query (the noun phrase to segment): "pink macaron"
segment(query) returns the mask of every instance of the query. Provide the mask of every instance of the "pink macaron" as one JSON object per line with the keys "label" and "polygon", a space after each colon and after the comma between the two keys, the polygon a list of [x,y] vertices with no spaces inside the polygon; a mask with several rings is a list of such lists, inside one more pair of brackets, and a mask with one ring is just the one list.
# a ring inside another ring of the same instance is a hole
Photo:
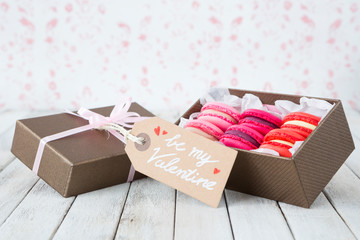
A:
{"label": "pink macaron", "polygon": [[239,122],[241,118],[241,114],[234,108],[228,105],[223,103],[214,102],[211,102],[207,103],[202,107],[201,112],[198,116],[198,120],[202,120],[213,124],[219,128],[223,131],[226,131],[227,128],[238,123]]}
{"label": "pink macaron", "polygon": [[247,123],[252,124],[257,126],[256,130],[260,132],[262,135],[266,135],[269,131],[276,128],[280,128],[282,124],[282,120],[279,118],[265,111],[257,109],[248,109],[244,111],[242,115],[241,114],[242,119],[239,123]]}
{"label": "pink macaron", "polygon": [[203,136],[211,140],[217,140],[221,138],[221,137],[224,133],[222,130],[213,124],[209,122],[198,119],[196,120],[191,120],[186,123],[184,127],[184,128],[202,136]]}
{"label": "pink macaron", "polygon": [[263,104],[263,106],[267,108],[268,111],[276,113],[280,115],[282,114],[280,110],[274,105],[267,104]]}
{"label": "pink macaron", "polygon": [[264,136],[270,131],[269,129],[265,127],[260,124],[257,124],[253,122],[247,121],[240,121],[240,123],[242,126],[246,126],[251,128],[255,130]]}
{"label": "pink macaron", "polygon": [[240,124],[238,125],[234,125],[228,128],[224,135],[221,137],[220,142],[224,143],[224,145],[231,147],[242,149],[249,150],[255,149],[259,147],[263,141],[263,135],[249,126],[244,124]]}

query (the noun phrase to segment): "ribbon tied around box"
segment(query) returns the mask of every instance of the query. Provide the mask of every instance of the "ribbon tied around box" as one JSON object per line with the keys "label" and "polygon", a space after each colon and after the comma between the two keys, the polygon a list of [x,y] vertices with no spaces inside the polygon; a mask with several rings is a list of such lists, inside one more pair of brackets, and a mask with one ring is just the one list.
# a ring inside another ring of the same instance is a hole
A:
{"label": "ribbon tied around box", "polygon": [[[66,110],[66,113],[82,118],[89,121],[89,124],[44,137],[40,141],[34,162],[33,166],[32,171],[38,174],[39,167],[41,162],[41,160],[46,143],[59,139],[63,138],[92,129],[107,130],[111,134],[121,141],[126,144],[128,139],[139,144],[144,144],[144,138],[134,136],[130,132],[134,124],[139,121],[146,119],[148,117],[141,117],[138,113],[134,112],[128,112],[131,104],[131,98],[122,100],[116,105],[114,107],[109,117],[104,116],[82,107],[77,111],[77,114],[70,111]],[[132,182],[135,172],[133,165],[131,166],[128,177],[127,182]],[[124,129],[129,128],[130,130]]]}

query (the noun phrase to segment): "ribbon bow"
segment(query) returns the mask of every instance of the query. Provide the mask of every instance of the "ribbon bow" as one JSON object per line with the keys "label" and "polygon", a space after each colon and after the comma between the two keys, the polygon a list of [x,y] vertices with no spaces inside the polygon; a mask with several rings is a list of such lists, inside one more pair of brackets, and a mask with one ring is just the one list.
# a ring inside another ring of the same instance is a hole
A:
{"label": "ribbon bow", "polygon": [[[32,171],[38,174],[39,168],[45,145],[48,142],[63,138],[92,129],[97,129],[108,130],[110,134],[114,135],[118,139],[126,144],[128,138],[129,139],[140,144],[143,144],[142,139],[137,137],[130,134],[130,130],[126,130],[124,127],[131,129],[135,123],[142,120],[147,117],[141,117],[138,113],[134,112],[128,112],[131,104],[131,98],[125,100],[121,100],[117,105],[115,105],[109,117],[104,116],[82,107],[78,110],[77,114],[70,111],[66,111],[66,113],[88,120],[89,124],[76,128],[71,129],[42,138],[40,141],[36,156],[34,162]],[[132,165],[131,166],[128,178],[128,182],[132,181],[135,171]]]}

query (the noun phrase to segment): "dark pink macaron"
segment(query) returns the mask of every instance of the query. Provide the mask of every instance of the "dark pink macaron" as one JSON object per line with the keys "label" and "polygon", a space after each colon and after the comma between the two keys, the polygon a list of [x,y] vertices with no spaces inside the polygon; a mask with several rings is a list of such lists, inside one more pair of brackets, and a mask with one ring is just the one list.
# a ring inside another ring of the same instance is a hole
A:
{"label": "dark pink macaron", "polygon": [[263,141],[263,135],[249,126],[248,126],[242,124],[238,125],[234,125],[228,128],[224,135],[221,137],[220,141],[226,145],[227,146],[242,149],[248,150],[255,149],[259,147]]}
{"label": "dark pink macaron", "polygon": [[257,126],[256,130],[260,132],[262,135],[266,135],[270,130],[280,127],[282,123],[281,119],[265,111],[257,109],[248,109],[244,111],[242,115],[241,114],[242,119],[239,123],[247,123],[252,124]]}

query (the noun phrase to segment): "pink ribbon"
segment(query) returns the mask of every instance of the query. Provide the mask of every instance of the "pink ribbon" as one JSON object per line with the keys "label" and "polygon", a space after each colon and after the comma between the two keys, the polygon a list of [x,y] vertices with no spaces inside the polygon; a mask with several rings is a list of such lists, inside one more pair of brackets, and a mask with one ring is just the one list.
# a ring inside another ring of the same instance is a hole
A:
{"label": "pink ribbon", "polygon": [[[68,111],[67,113],[80,117],[89,121],[89,124],[83,126],[68,130],[45,137],[41,139],[38,148],[36,156],[34,162],[32,171],[38,174],[39,168],[45,145],[48,142],[63,138],[79,133],[89,130],[99,128],[104,126],[110,123],[115,123],[128,128],[132,128],[134,123],[142,120],[147,117],[140,117],[139,113],[133,112],[128,112],[131,104],[131,99],[121,100],[117,105],[115,105],[109,117],[104,116],[82,107],[78,110],[78,114]],[[114,130],[108,130],[111,134],[126,144],[126,140],[121,134]],[[128,177],[127,182],[132,182],[135,172],[133,165],[131,165]]]}

